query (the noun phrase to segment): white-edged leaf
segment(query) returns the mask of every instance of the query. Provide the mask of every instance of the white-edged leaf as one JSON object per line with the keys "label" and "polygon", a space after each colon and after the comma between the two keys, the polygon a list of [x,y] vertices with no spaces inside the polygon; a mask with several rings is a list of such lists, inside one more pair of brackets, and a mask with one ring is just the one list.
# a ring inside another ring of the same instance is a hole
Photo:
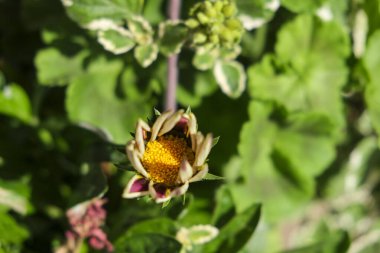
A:
{"label": "white-edged leaf", "polygon": [[15,181],[10,181],[0,180],[0,207],[5,207],[9,208],[18,213],[22,215],[26,215],[30,211],[32,207],[29,201],[30,195],[30,191],[28,183],[29,179],[27,178],[21,178],[21,180]]}
{"label": "white-edged leaf", "polygon": [[153,35],[154,33],[152,28],[148,21],[143,17],[141,16],[134,16],[130,19],[128,19],[128,27],[132,34],[136,42],[141,45],[147,45],[152,43],[153,41]]}
{"label": "white-edged leaf", "polygon": [[98,41],[106,50],[111,52],[115,54],[120,54],[125,53],[132,49],[135,45],[135,42],[131,33],[131,32],[124,28],[120,27],[116,27],[106,30],[102,30],[98,32]]}
{"label": "white-edged leaf", "polygon": [[181,48],[185,42],[186,38],[188,34],[188,28],[184,25],[181,23],[174,21],[168,21],[160,23],[159,28],[159,36],[160,50],[164,55],[169,56],[173,54],[178,54],[181,50]]}
{"label": "white-edged leaf", "polygon": [[193,244],[204,244],[210,241],[215,238],[218,234],[219,232],[218,228],[215,227],[207,224],[208,225],[196,225],[189,228],[188,229],[188,236],[190,240]]}
{"label": "white-edged leaf", "polygon": [[246,74],[244,70],[243,65],[236,61],[220,61],[219,59],[216,63],[213,70],[214,75],[217,82],[220,87],[225,94],[232,98],[236,98],[240,96],[245,89],[246,85]]}
{"label": "white-edged leaf", "polygon": [[217,59],[218,55],[218,53],[214,50],[211,51],[207,50],[197,50],[197,51],[193,58],[192,63],[194,66],[195,67],[200,70],[207,70],[213,68]]}
{"label": "white-edged leaf", "polygon": [[134,51],[134,55],[136,59],[142,67],[146,68],[147,67],[155,60],[156,60],[158,52],[158,46],[155,44],[150,44],[146,45],[141,45],[136,47]]}
{"label": "white-edged leaf", "polygon": [[103,31],[111,29],[117,29],[119,26],[114,20],[106,18],[99,18],[101,19],[96,19],[82,26],[84,27],[84,28],[95,31]]}
{"label": "white-edged leaf", "polygon": [[245,29],[250,30],[260,27],[266,23],[271,20],[274,14],[280,6],[280,0],[274,0],[254,1],[236,0],[236,4],[238,8],[239,12],[238,17],[242,23]]}

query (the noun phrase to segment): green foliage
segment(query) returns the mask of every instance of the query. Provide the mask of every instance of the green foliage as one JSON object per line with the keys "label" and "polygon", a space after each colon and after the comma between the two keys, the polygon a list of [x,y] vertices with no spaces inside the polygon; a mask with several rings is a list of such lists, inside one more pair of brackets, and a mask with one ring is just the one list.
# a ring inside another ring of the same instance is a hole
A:
{"label": "green foliage", "polygon": [[159,28],[159,32],[160,40],[159,39],[160,47],[160,52],[167,56],[169,56],[173,54],[178,54],[181,50],[181,48],[185,42],[186,38],[187,40],[188,31],[186,27],[177,23],[168,21],[167,22],[161,23]]}
{"label": "green foliage", "polygon": [[[74,79],[68,90],[66,106],[70,119],[75,122],[92,124],[93,126],[101,128],[109,139],[117,143],[124,143],[129,137],[129,131],[133,130],[135,123],[138,118],[148,114],[151,107],[139,99],[133,100],[118,97],[115,93],[117,83],[117,79],[122,69],[122,62],[117,60],[109,61],[103,59],[99,59],[91,64],[88,71]],[[122,83],[121,86],[128,85],[128,83]]]}
{"label": "green foliage", "polygon": [[366,89],[365,93],[365,97],[368,108],[369,115],[370,115],[373,126],[378,133],[380,133],[380,103],[379,105],[380,99],[380,87],[379,83],[380,79],[378,75],[380,68],[380,56],[374,51],[379,47],[380,43],[380,31],[376,31],[370,38],[366,52],[363,59],[365,67],[366,67],[370,81]]}
{"label": "green foliage", "polygon": [[230,220],[227,224],[222,227],[216,239],[207,244],[204,248],[204,252],[237,252],[241,249],[251,236],[255,229],[259,221],[260,215],[260,210],[261,210],[259,205],[252,205],[245,210],[241,213],[236,214],[236,216]]}
{"label": "green foliage", "polygon": [[45,48],[47,49],[40,50],[38,54],[35,59],[35,64],[38,71],[38,78],[39,82],[43,85],[67,85],[73,78],[83,72],[83,63],[84,59],[88,56],[89,52],[82,51],[73,56],[67,56],[55,48]]}
{"label": "green foliage", "polygon": [[98,20],[102,18],[106,18],[114,20],[119,21],[125,18],[130,17],[134,14],[140,13],[143,6],[144,0],[95,0],[97,1],[89,0],[66,0],[62,1],[63,5],[67,8],[68,13],[70,17],[82,25],[86,25],[93,21]]}
{"label": "green foliage", "polygon": [[[26,123],[32,124],[34,120],[33,119],[30,102],[28,97],[23,88],[16,84],[4,85],[6,84],[0,84],[0,113],[14,117]],[[14,110],[15,107],[18,110]]]}
{"label": "green foliage", "polygon": [[[53,252],[67,243],[64,232],[70,229],[66,213],[69,208],[97,197],[106,198],[107,221],[101,225],[117,252],[235,252],[244,253],[259,252],[378,253],[380,237],[379,209],[380,61],[380,0],[252,0],[182,1],[180,20],[167,20],[168,0],[16,0],[0,2],[0,252]],[[121,199],[122,192],[131,177],[133,168],[125,153],[125,144],[131,139],[138,119],[147,119],[164,111],[168,69],[167,58],[178,53],[179,78],[176,97],[179,108],[190,108],[197,118],[199,131],[214,133],[213,148],[208,158],[209,172],[203,182],[191,183],[185,196],[173,199],[162,207],[144,197],[137,199]],[[79,250],[83,252],[97,252],[86,238]],[[186,239],[178,237],[182,230],[188,233]]]}
{"label": "green foliage", "polygon": [[10,215],[3,211],[0,211],[0,250],[4,250],[6,252],[7,248],[12,249],[10,248],[16,249],[12,252],[16,252],[22,247],[20,247],[22,242],[27,238],[29,234],[27,230],[18,224]]}
{"label": "green foliage", "polygon": [[150,252],[154,253],[167,252],[167,251],[172,252],[179,252],[181,248],[181,244],[173,238],[166,236],[158,234],[150,233],[144,234],[139,234],[120,238],[115,244],[115,252],[122,252],[139,253]]}

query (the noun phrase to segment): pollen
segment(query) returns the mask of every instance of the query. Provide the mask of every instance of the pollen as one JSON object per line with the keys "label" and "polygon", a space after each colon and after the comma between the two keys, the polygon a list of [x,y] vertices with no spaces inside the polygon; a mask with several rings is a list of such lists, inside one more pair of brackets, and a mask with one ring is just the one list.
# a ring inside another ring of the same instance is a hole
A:
{"label": "pollen", "polygon": [[162,183],[169,186],[175,186],[177,179],[180,165],[183,159],[187,159],[191,165],[194,161],[194,153],[188,145],[185,139],[169,135],[170,136],[160,136],[157,140],[148,142],[146,148],[145,152],[142,159],[142,163],[144,167],[150,175],[152,179],[155,183]]}

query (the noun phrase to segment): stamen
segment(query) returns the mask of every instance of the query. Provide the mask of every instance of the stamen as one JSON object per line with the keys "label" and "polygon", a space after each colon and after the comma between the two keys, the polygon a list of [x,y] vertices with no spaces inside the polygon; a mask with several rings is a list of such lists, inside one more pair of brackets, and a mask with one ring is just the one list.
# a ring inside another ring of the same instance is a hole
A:
{"label": "stamen", "polygon": [[155,183],[162,183],[169,186],[174,186],[177,180],[180,165],[183,159],[187,159],[191,165],[194,161],[194,154],[184,138],[176,137],[170,135],[168,136],[163,136],[159,137],[154,141],[148,141],[145,152],[143,156],[142,163],[144,167],[150,175],[152,179]]}

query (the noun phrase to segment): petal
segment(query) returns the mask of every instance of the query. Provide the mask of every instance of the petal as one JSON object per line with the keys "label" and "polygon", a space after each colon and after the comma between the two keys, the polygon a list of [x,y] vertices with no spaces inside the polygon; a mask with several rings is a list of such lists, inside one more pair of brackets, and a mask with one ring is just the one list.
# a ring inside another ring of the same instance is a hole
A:
{"label": "petal", "polygon": [[209,170],[208,165],[209,164],[204,164],[201,169],[201,170],[197,171],[199,172],[197,173],[191,178],[189,180],[190,183],[193,182],[201,181],[207,174]]}
{"label": "petal", "polygon": [[187,191],[189,187],[189,182],[186,182],[186,183],[179,187],[173,189],[170,194],[170,197],[173,197],[182,195],[187,192]]}
{"label": "petal", "polygon": [[161,185],[154,184],[154,183],[152,180],[149,184],[149,192],[151,196],[156,202],[157,203],[162,203],[167,201],[171,198],[170,194],[167,194],[167,188]]}
{"label": "petal", "polygon": [[184,110],[182,109],[180,110],[179,110],[175,113],[169,118],[165,121],[163,125],[158,134],[158,136],[160,136],[168,132],[173,129],[178,122],[179,122],[182,117],[183,113],[184,115]]}
{"label": "petal", "polygon": [[181,164],[180,166],[178,178],[180,180],[177,180],[181,183],[187,182],[193,175],[193,169],[189,162],[185,159],[184,159]]}
{"label": "petal", "polygon": [[135,138],[138,150],[139,150],[140,154],[142,154],[145,152],[144,135],[144,131],[150,131],[150,129],[149,125],[145,122],[143,120],[139,119],[136,127]]}
{"label": "petal", "polygon": [[188,133],[191,135],[195,134],[197,131],[197,121],[195,115],[192,113],[191,112],[188,116],[189,119],[187,123],[188,125]]}
{"label": "petal", "polygon": [[195,166],[195,167],[203,165],[212,147],[213,137],[211,133],[209,133],[205,138],[199,148],[197,146],[197,150],[195,160],[193,166]]}
{"label": "petal", "polygon": [[152,131],[150,141],[154,141],[156,138],[161,128],[164,123],[174,112],[171,110],[165,112],[158,117],[154,123],[151,130]]}
{"label": "petal", "polygon": [[200,132],[195,133],[197,134],[191,135],[192,147],[193,152],[196,154],[198,153],[198,150],[201,145],[202,142],[204,138],[203,134]]}
{"label": "petal", "polygon": [[128,158],[133,166],[137,172],[144,176],[144,177],[149,178],[149,175],[142,165],[140,160],[138,156],[139,154],[138,150],[135,149],[135,144],[137,143],[133,140],[127,144],[126,150]]}
{"label": "petal", "polygon": [[143,196],[149,194],[149,180],[139,175],[134,175],[130,180],[127,186],[124,191],[122,196],[125,198],[133,198]]}

